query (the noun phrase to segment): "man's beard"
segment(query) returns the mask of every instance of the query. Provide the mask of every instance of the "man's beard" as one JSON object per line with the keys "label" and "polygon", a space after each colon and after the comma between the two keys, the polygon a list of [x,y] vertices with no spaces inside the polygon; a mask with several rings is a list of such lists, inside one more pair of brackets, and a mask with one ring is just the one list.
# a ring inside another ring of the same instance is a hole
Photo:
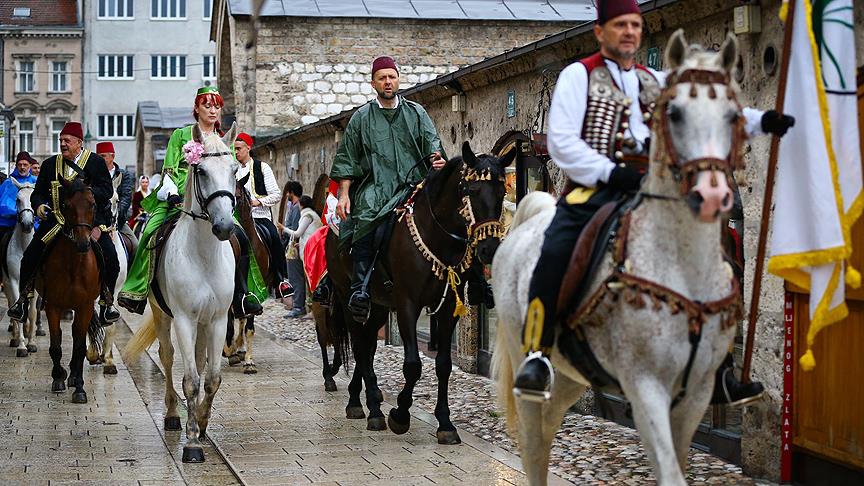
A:
{"label": "man's beard", "polygon": [[388,92],[381,90],[383,91],[377,91],[378,96],[383,99],[386,100],[390,100],[395,98],[396,97],[396,93],[397,92],[393,91],[389,94],[386,93]]}
{"label": "man's beard", "polygon": [[610,54],[614,55],[617,58],[623,60],[631,60],[635,58],[635,52],[624,52],[617,48],[613,48],[609,47],[611,48],[607,48]]}

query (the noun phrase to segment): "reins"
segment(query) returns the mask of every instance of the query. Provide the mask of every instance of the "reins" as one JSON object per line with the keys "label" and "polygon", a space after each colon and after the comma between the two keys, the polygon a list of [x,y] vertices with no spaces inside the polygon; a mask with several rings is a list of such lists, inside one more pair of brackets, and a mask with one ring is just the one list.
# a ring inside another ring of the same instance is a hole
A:
{"label": "reins", "polygon": [[[211,217],[209,213],[208,206],[212,201],[220,197],[227,197],[230,199],[232,208],[236,207],[236,198],[233,191],[223,190],[217,190],[205,197],[198,182],[197,178],[201,170],[196,163],[192,168],[194,180],[193,181],[195,198],[201,209],[201,213],[197,214],[192,210],[187,210],[180,208],[181,212],[189,216],[194,220],[199,220],[210,221]],[[226,151],[220,152],[206,152],[201,155],[201,158],[231,156],[231,152]]]}

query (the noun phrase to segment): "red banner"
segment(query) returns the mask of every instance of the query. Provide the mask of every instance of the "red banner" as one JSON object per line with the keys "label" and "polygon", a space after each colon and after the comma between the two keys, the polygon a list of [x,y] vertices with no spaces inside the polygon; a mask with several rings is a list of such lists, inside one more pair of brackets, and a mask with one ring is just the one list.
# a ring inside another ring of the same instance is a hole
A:
{"label": "red banner", "polygon": [[793,404],[792,400],[794,383],[793,374],[795,366],[794,359],[794,313],[793,294],[787,291],[785,294],[784,313],[784,347],[783,370],[784,383],[783,388],[783,399],[781,419],[781,470],[780,479],[782,483],[790,483],[792,478],[792,449],[793,427]]}

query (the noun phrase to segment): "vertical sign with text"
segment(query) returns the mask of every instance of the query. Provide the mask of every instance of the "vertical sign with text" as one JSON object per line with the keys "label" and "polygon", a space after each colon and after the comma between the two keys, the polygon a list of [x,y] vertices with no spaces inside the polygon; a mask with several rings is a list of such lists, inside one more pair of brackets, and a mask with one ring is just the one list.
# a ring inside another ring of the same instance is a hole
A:
{"label": "vertical sign with text", "polygon": [[507,118],[514,118],[516,115],[516,95],[514,90],[509,90],[507,93]]}
{"label": "vertical sign with text", "polygon": [[791,482],[792,472],[793,408],[794,370],[795,366],[794,357],[794,307],[793,294],[787,290],[785,294],[784,311],[784,343],[783,366],[783,393],[781,423],[781,482],[786,483]]}

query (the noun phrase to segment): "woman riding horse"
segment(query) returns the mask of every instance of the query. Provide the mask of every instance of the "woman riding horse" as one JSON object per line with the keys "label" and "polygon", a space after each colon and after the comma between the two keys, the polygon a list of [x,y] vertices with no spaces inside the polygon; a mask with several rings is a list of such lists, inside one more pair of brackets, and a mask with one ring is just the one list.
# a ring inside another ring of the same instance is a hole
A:
{"label": "woman riding horse", "polygon": [[[150,216],[141,235],[140,242],[127,279],[119,295],[118,304],[136,314],[143,314],[150,289],[150,283],[153,277],[150,258],[152,247],[150,240],[154,232],[164,223],[177,217],[181,211],[178,206],[182,204],[189,167],[183,148],[192,140],[192,128],[197,125],[205,137],[219,132],[219,121],[224,101],[215,86],[199,88],[195,99],[193,113],[196,124],[177,129],[172,134],[166,152],[160,185],[143,200],[142,207]],[[263,309],[256,296],[248,292],[248,286],[250,267],[249,244],[248,240],[240,227],[236,224],[234,235],[240,242],[241,254],[237,264],[234,298],[232,305],[235,316],[245,317],[260,314]]]}

